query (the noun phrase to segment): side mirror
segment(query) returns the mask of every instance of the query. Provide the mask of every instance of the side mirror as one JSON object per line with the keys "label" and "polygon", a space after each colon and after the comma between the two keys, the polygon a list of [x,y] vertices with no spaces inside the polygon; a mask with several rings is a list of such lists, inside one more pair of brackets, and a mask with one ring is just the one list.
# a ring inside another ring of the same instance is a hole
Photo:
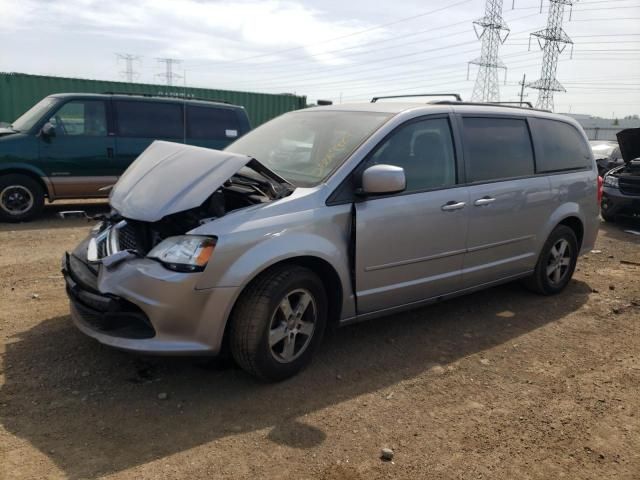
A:
{"label": "side mirror", "polygon": [[381,164],[372,166],[366,169],[362,175],[362,192],[366,194],[388,194],[402,192],[406,187],[406,180],[404,170],[402,167]]}
{"label": "side mirror", "polygon": [[55,128],[50,122],[46,122],[43,126],[40,133],[43,137],[47,138],[54,137],[56,134]]}

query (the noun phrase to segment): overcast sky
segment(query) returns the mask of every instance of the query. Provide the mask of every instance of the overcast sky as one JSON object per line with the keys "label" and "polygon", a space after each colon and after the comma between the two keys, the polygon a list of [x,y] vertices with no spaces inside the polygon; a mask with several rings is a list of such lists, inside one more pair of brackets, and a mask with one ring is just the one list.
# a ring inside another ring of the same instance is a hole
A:
{"label": "overcast sky", "polygon": [[[163,83],[158,57],[170,57],[183,60],[175,72],[186,76],[187,86],[307,95],[310,102],[320,98],[337,102],[366,101],[374,95],[403,94],[448,91],[460,92],[466,100],[471,97],[476,70],[473,66],[467,81],[467,63],[480,55],[480,46],[470,22],[484,14],[484,0],[421,1],[411,0],[376,2],[361,0],[252,1],[177,0],[0,0],[0,71],[17,72],[122,81],[123,61],[117,62],[116,52],[139,55],[134,65],[138,82]],[[557,76],[568,92],[555,95],[556,111],[620,117],[640,113],[640,0],[585,0],[575,3],[570,21],[567,7],[564,28],[575,44],[572,59],[569,46],[560,57]],[[529,33],[545,27],[548,1],[540,14],[540,0],[515,0],[515,9],[511,9],[512,0],[506,0],[503,16],[512,31],[499,53],[507,67],[506,85],[501,84],[501,100],[517,100],[523,73],[528,82],[540,78],[542,53],[534,40],[529,51]],[[526,99],[535,102],[538,91],[526,88]]]}

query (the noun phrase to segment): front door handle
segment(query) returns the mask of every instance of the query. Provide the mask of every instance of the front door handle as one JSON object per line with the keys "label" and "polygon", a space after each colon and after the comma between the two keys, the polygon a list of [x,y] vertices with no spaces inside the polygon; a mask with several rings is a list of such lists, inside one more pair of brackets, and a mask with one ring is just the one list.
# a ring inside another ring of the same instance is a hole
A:
{"label": "front door handle", "polygon": [[485,196],[485,197],[478,199],[474,202],[474,205],[477,206],[481,206],[488,205],[494,202],[495,200],[496,199],[488,196]]}
{"label": "front door handle", "polygon": [[114,149],[111,147],[107,147],[107,158],[112,159],[114,155]]}
{"label": "front door handle", "polygon": [[449,211],[458,210],[463,208],[467,205],[466,204],[465,202],[461,202],[449,201],[444,205],[440,208],[444,211]]}

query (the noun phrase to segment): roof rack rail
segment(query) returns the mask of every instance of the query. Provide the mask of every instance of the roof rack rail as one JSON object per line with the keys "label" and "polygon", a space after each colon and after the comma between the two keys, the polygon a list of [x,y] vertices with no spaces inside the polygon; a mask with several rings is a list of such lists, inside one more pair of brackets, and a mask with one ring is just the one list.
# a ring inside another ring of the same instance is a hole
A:
{"label": "roof rack rail", "polygon": [[233,105],[233,103],[223,100],[208,98],[191,96],[187,96],[183,95],[179,92],[168,94],[157,93],[135,92],[113,91],[106,91],[101,94],[110,95],[140,96],[147,97],[166,98],[182,100],[194,100],[203,101]]}
{"label": "roof rack rail", "polygon": [[374,97],[371,99],[371,103],[375,103],[377,100],[384,99],[404,98],[419,97],[444,97],[442,96],[450,97],[454,97],[458,102],[462,102],[462,99],[459,93],[436,93],[434,94],[421,94],[405,95],[383,96]]}
{"label": "roof rack rail", "polygon": [[[526,108],[532,110],[544,112],[551,113],[551,110],[541,109],[534,108],[529,102],[508,102],[465,102],[445,100],[439,101],[433,101],[428,103],[435,105],[446,105],[481,106],[494,106],[506,108]],[[523,107],[522,104],[526,104],[526,107]]]}

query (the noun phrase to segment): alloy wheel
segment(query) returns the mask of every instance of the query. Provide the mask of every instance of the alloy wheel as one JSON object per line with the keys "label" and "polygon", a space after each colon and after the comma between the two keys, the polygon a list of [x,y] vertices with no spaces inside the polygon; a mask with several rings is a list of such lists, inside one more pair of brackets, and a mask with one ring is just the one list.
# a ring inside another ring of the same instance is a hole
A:
{"label": "alloy wheel", "polygon": [[307,289],[296,289],[286,294],[276,308],[271,318],[269,333],[269,346],[273,358],[280,363],[290,363],[299,357],[308,347],[314,334],[318,312],[315,300],[312,294]]}
{"label": "alloy wheel", "polygon": [[0,208],[9,214],[15,216],[23,214],[29,211],[34,206],[34,197],[30,190],[21,185],[9,185],[0,192]]}
{"label": "alloy wheel", "polygon": [[570,269],[572,258],[572,253],[570,244],[566,239],[561,238],[553,246],[550,251],[546,269],[547,278],[552,285],[559,285],[564,279]]}

